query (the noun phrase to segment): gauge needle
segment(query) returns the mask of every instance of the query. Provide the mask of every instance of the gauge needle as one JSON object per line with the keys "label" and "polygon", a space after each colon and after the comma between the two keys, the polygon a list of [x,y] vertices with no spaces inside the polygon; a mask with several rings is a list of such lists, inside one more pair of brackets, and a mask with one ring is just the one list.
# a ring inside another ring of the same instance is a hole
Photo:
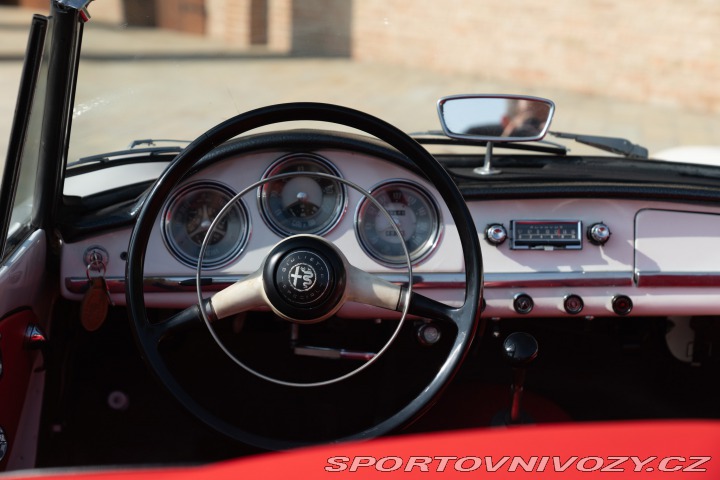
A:
{"label": "gauge needle", "polygon": [[[208,231],[212,223],[208,212],[207,205],[202,205],[202,219],[198,227],[194,231],[189,234],[190,237],[193,237],[197,235]],[[216,226],[217,232],[222,234],[226,233],[224,228],[222,228],[222,223]]]}
{"label": "gauge needle", "polygon": [[[296,201],[287,206],[286,209],[290,211],[293,211],[296,216],[301,216],[312,215],[319,209],[318,205],[310,201],[310,194],[301,191],[296,194]],[[303,211],[299,212],[295,212],[296,207],[301,207]]]}
{"label": "gauge needle", "polygon": [[406,240],[405,235],[405,229],[403,228],[403,224],[400,218],[396,217],[392,217],[393,221],[400,232],[402,240]]}

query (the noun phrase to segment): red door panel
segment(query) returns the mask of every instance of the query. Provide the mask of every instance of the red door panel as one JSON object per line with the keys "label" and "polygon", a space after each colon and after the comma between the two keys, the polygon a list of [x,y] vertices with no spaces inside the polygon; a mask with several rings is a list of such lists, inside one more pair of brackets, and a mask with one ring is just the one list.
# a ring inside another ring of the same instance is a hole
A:
{"label": "red door panel", "polygon": [[24,348],[25,333],[27,328],[30,324],[37,323],[37,318],[30,309],[22,309],[6,316],[0,320],[0,351],[2,366],[2,372],[0,376],[0,426],[4,431],[9,445],[8,452],[0,463],[0,471],[4,470],[12,450],[13,441],[16,437],[18,425],[24,402],[30,376],[35,358],[37,353]]}

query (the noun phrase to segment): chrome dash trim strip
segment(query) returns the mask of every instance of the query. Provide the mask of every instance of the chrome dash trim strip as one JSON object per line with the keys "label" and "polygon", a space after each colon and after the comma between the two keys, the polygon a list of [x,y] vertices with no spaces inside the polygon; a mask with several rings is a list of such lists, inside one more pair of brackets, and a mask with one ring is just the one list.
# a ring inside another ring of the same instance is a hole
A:
{"label": "chrome dash trim strip", "polygon": [[[547,273],[492,273],[485,276],[484,286],[489,289],[510,288],[594,287],[628,287],[634,285],[632,272],[603,272],[581,273],[545,272]],[[413,287],[420,289],[452,289],[465,287],[465,275],[461,273],[415,273],[413,277]],[[144,291],[150,293],[195,292],[195,279],[190,276],[172,276],[170,277],[146,277]],[[203,278],[203,290],[207,292],[219,291],[242,279],[245,275],[216,275]],[[89,284],[86,276],[81,277],[67,277],[64,282],[68,292],[75,294],[84,294]],[[125,277],[107,277],[106,282],[110,293],[117,294],[125,293]],[[407,276],[397,273],[384,273],[377,276],[393,283],[401,284],[406,282]]]}
{"label": "chrome dash trim strip", "polygon": [[543,288],[566,287],[629,287],[634,285],[632,272],[622,272],[614,271],[612,272],[555,272],[523,273],[519,274],[513,273],[489,274],[485,276],[484,288]]}

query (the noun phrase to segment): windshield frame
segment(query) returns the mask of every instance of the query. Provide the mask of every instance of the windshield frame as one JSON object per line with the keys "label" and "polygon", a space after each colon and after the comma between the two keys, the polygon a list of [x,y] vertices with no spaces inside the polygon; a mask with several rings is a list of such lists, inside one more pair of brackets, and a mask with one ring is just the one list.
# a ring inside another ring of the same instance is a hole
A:
{"label": "windshield frame", "polygon": [[[29,198],[33,197],[34,191],[31,186],[30,192],[20,188],[21,173],[28,175],[36,164],[37,156],[26,157],[26,148],[32,137],[38,134],[31,129],[31,120],[40,113],[33,109],[37,86],[40,75],[48,25],[48,18],[36,14],[32,19],[14,116],[0,190],[0,215],[3,220],[0,224],[0,258],[4,259],[22,240],[30,226],[30,215],[23,215],[22,219],[17,218],[20,203]],[[44,99],[39,97],[41,104]]]}
{"label": "windshield frame", "polygon": [[[2,227],[2,259],[6,257],[29,233],[36,229],[52,230],[57,212],[64,175],[64,168],[69,142],[72,107],[74,101],[75,89],[83,22],[87,19],[77,7],[63,4],[63,0],[52,0],[48,16],[36,15],[33,20],[25,64],[8,153],[8,159],[3,174],[2,196],[0,206],[5,214]],[[38,22],[45,26],[37,27]]]}
{"label": "windshield frame", "polygon": [[50,15],[52,23],[52,33],[49,48],[47,90],[45,101],[40,150],[38,154],[38,164],[36,198],[33,207],[32,222],[40,228],[52,228],[59,207],[69,144],[78,68],[84,23],[87,19],[79,7],[63,5],[63,0],[52,0]]}

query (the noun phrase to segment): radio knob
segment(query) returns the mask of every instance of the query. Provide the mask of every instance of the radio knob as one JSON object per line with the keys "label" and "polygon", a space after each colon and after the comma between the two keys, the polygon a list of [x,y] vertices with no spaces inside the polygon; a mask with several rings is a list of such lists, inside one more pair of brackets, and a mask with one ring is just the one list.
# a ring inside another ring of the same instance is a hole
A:
{"label": "radio knob", "polygon": [[506,228],[502,225],[498,224],[494,224],[487,227],[486,232],[486,238],[489,243],[493,245],[497,246],[505,242],[507,238],[507,232]]}
{"label": "radio knob", "polygon": [[588,228],[587,236],[589,240],[592,244],[599,245],[603,245],[610,239],[611,233],[609,227],[603,223],[595,223]]}

